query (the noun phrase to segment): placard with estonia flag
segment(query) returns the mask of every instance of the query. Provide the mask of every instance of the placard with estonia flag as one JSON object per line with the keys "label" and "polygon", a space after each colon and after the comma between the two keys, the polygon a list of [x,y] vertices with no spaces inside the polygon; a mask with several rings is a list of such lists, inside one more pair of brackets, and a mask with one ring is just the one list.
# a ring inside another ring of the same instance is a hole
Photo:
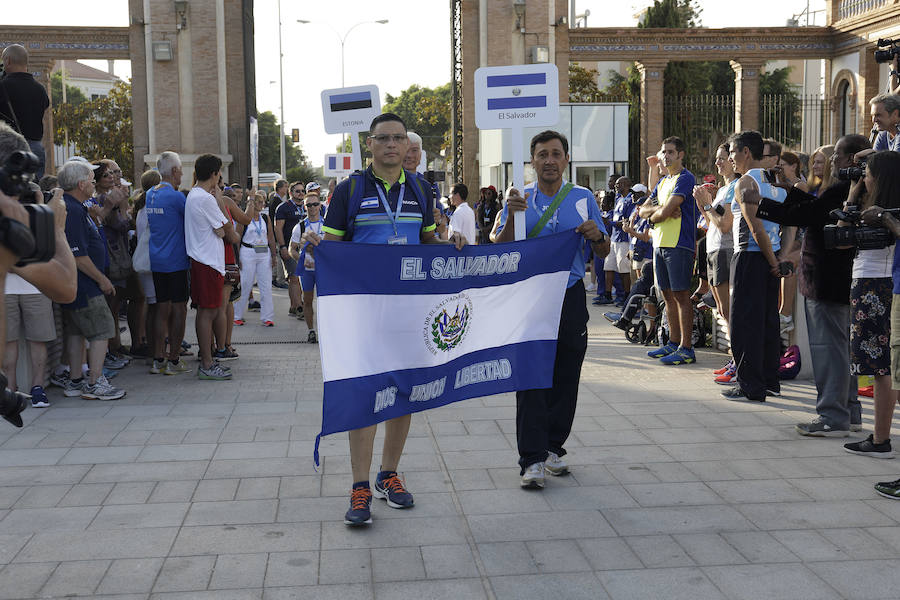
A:
{"label": "placard with estonia flag", "polygon": [[315,249],[319,342],[324,383],[322,430],[316,441],[314,455],[317,466],[320,437],[359,428],[466,399],[519,390],[552,387],[560,313],[573,259],[583,238],[572,230],[523,242],[464,247],[460,252],[447,245],[379,245],[324,241]]}
{"label": "placard with estonia flag", "polygon": [[372,120],[381,113],[380,97],[377,86],[373,85],[360,86],[336,89],[326,89],[321,92],[324,125],[326,133],[332,134],[351,133],[367,131]]}

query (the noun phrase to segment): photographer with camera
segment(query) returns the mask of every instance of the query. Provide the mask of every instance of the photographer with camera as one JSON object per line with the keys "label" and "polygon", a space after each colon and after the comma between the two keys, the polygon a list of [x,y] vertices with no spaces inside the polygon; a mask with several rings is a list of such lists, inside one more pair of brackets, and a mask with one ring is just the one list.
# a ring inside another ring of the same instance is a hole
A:
{"label": "photographer with camera", "polygon": [[[55,301],[68,301],[74,296],[74,261],[68,247],[60,222],[65,220],[65,208],[57,194],[51,194],[51,207],[29,204],[27,200],[39,200],[30,187],[39,164],[37,157],[31,153],[26,139],[4,123],[0,123],[0,216],[0,276],[3,280],[4,293],[9,280],[15,288],[16,281],[7,277],[8,272],[21,277],[21,285],[32,284],[38,288],[35,292],[42,292]],[[20,413],[26,406],[27,396],[6,389],[9,382],[4,374],[0,373],[0,415],[18,427],[23,425]],[[6,340],[7,300],[6,296],[0,306],[0,339]],[[32,321],[39,317],[35,314],[25,313],[26,337]],[[13,308],[18,311],[20,307],[18,301]]]}
{"label": "photographer with camera", "polygon": [[[891,325],[888,316],[892,308],[892,262],[895,251],[894,237],[885,230],[886,238],[881,248],[867,247],[864,236],[855,235],[858,248],[853,264],[853,275],[850,298],[851,310],[851,375],[874,375],[874,390],[875,424],[874,432],[863,441],[845,444],[844,449],[851,453],[882,458],[893,457],[889,436],[894,407],[899,395],[891,389],[890,370],[890,345]],[[882,208],[900,208],[900,154],[892,152],[880,152],[870,156],[869,161],[852,174],[855,178],[842,214],[850,221],[839,220],[838,227],[853,227],[862,221],[860,212],[875,206]]]}
{"label": "photographer with camera", "polygon": [[28,70],[28,52],[21,44],[11,44],[4,49],[0,57],[3,67],[3,73],[0,77],[0,120],[5,121],[26,139],[31,152],[40,160],[34,179],[38,180],[44,175],[45,159],[45,152],[42,142],[44,132],[43,123],[44,114],[51,104],[46,89],[36,81],[33,75]]}
{"label": "photographer with camera", "polygon": [[[799,270],[799,289],[804,298],[811,357],[817,391],[816,411],[819,417],[812,422],[797,424],[796,429],[802,435],[821,437],[846,437],[850,430],[861,429],[861,406],[857,397],[857,383],[850,375],[849,336],[850,316],[849,304],[853,251],[827,246],[825,240],[825,229],[831,220],[830,211],[840,208],[849,196],[850,180],[839,180],[827,189],[820,189],[817,195],[805,192],[785,181],[775,184],[789,191],[783,204],[762,200],[758,213],[770,221],[807,228],[802,243]],[[832,163],[838,174],[852,166],[854,154],[870,147],[869,141],[861,135],[852,134],[840,138],[833,148]]]}
{"label": "photographer with camera", "polygon": [[898,132],[900,128],[900,95],[894,94],[879,94],[870,100],[871,113],[873,125],[873,134],[877,133],[872,145],[872,150],[876,152],[884,150],[900,151],[900,136]]}

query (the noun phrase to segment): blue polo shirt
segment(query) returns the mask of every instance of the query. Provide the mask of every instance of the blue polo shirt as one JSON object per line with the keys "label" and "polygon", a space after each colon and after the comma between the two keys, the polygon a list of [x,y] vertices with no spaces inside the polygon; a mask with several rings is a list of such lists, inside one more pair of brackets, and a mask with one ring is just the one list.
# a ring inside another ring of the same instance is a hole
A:
{"label": "blue polo shirt", "polygon": [[[652,258],[653,249],[652,246],[652,240],[648,241],[644,241],[635,236],[630,239],[631,244],[632,260],[639,262],[643,260]],[[650,228],[650,223],[648,219],[644,218],[640,218],[635,221],[635,230],[640,233],[646,233]]]}
{"label": "blue polo shirt", "polygon": [[171,184],[164,182],[146,192],[146,210],[150,235],[149,249],[151,272],[166,273],[188,270],[190,265],[185,243],[184,220],[186,199],[183,193],[174,189]]}
{"label": "blue polo shirt", "polygon": [[[588,219],[595,221],[600,231],[607,233],[600,210],[591,191],[576,184],[559,206],[555,215],[551,217],[544,227],[537,235],[541,236],[550,235],[557,232],[576,228]],[[553,201],[553,197],[547,196],[540,191],[534,182],[525,186],[523,194],[528,194],[527,207],[525,212],[526,234],[536,225],[544,212]],[[567,286],[570,287],[585,276],[585,260],[582,252],[578,252],[574,258]],[[500,228],[505,226],[508,213],[506,205],[500,213]],[[566,184],[563,180],[560,189]]]}
{"label": "blue polo shirt", "polygon": [[433,231],[435,227],[431,210],[426,210],[424,215],[415,192],[410,186],[419,184],[414,175],[410,176],[403,169],[398,181],[392,185],[374,174],[371,165],[363,173],[363,190],[361,203],[350,228],[349,221],[350,190],[353,179],[359,179],[355,175],[343,181],[336,186],[324,223],[323,232],[345,237],[352,228],[350,241],[375,244],[384,244],[395,235],[391,218],[386,213],[375,186],[381,186],[391,211],[391,216],[396,215],[397,203],[403,190],[403,198],[397,225],[397,235],[406,237],[406,244],[419,244],[421,234]]}
{"label": "blue polo shirt", "polygon": [[[88,256],[99,271],[103,272],[106,255],[106,246],[95,223],[82,203],[67,193],[63,195],[67,211],[65,233],[72,252],[75,257]],[[77,291],[75,300],[71,303],[62,305],[65,309],[77,309],[86,307],[89,299],[103,294],[98,283],[78,269],[77,276]]]}
{"label": "blue polo shirt", "polygon": [[630,242],[630,236],[624,231],[620,225],[614,223],[629,219],[635,207],[631,192],[624,196],[617,195],[613,212],[611,219],[613,223],[610,235],[611,241],[616,242]]}

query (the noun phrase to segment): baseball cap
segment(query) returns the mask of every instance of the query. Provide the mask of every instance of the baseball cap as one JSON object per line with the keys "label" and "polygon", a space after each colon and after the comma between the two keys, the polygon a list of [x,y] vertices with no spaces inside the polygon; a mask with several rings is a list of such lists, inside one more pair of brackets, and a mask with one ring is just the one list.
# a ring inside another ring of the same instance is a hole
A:
{"label": "baseball cap", "polygon": [[633,192],[644,192],[644,193],[648,192],[648,188],[643,184],[639,183],[633,186],[632,189]]}
{"label": "baseball cap", "polygon": [[319,190],[321,187],[319,183],[313,181],[306,184],[305,192],[307,193]]}
{"label": "baseball cap", "polygon": [[68,162],[75,161],[84,163],[88,165],[93,170],[99,169],[99,165],[95,165],[93,164],[85,158],[80,156],[73,156],[68,159],[67,163]]}

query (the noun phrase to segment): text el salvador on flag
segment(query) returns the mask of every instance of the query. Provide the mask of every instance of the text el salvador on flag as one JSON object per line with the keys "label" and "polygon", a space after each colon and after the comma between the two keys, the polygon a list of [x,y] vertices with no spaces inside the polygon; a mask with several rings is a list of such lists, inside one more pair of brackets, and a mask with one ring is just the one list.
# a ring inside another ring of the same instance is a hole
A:
{"label": "text el salvador on flag", "polygon": [[579,251],[582,235],[569,231],[518,242],[464,247],[460,252],[448,245],[379,245],[323,241],[315,250],[319,339],[324,385],[322,429],[316,441],[314,456],[317,465],[319,438],[329,434],[361,428],[408,414],[471,398],[518,390],[551,388],[560,314],[573,257]]}

